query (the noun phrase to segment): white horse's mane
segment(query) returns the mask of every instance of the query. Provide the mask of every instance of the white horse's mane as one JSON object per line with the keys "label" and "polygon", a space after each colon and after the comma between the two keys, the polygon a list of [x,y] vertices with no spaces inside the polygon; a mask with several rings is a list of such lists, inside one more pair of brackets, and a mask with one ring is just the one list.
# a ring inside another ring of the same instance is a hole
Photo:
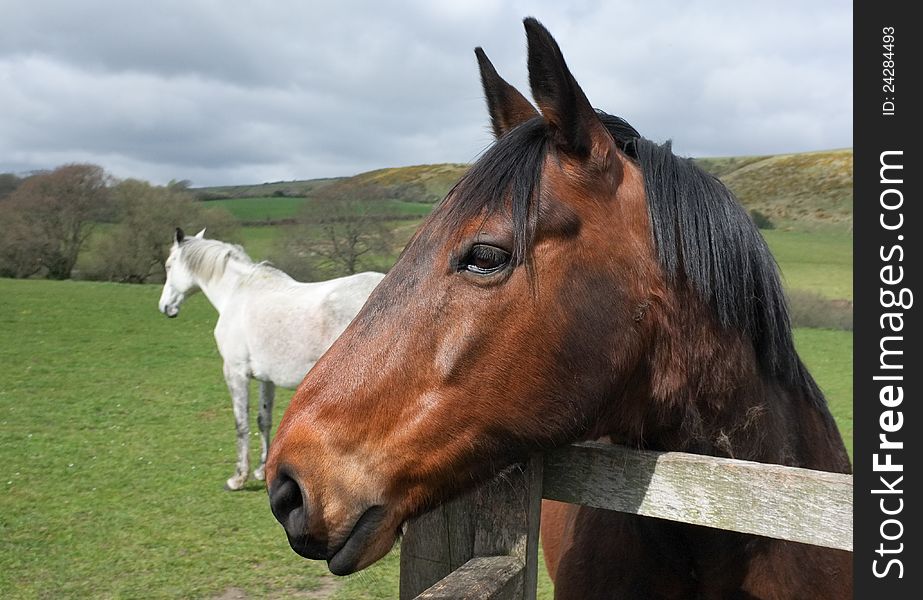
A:
{"label": "white horse's mane", "polygon": [[233,259],[242,263],[246,266],[253,267],[253,271],[271,271],[277,274],[285,274],[266,261],[258,263],[254,262],[240,245],[234,244],[213,239],[188,238],[181,243],[181,256],[184,264],[191,273],[204,281],[209,281],[223,276],[229,261]]}

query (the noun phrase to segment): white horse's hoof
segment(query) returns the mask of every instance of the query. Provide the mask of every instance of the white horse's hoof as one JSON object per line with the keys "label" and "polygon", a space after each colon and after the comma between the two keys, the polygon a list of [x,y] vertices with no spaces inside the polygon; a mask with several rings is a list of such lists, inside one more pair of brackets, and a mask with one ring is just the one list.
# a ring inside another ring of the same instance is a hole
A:
{"label": "white horse's hoof", "polygon": [[237,491],[243,488],[246,481],[246,477],[233,477],[228,479],[225,485],[225,489],[229,491]]}
{"label": "white horse's hoof", "polygon": [[258,467],[253,473],[253,478],[260,481],[264,481],[265,479],[265,467]]}

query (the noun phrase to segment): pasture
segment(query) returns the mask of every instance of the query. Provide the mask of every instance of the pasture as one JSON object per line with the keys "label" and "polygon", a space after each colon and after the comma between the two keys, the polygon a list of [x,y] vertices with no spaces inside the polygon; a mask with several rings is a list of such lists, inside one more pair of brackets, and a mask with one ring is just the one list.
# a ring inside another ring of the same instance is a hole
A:
{"label": "pasture", "polygon": [[294,218],[305,201],[304,197],[253,197],[249,198],[238,198],[208,201],[209,206],[219,206],[226,209],[238,220],[245,223],[270,222]]}
{"label": "pasture", "polygon": [[[3,466],[0,508],[0,597],[215,597],[241,589],[251,596],[311,596],[311,590],[333,591],[324,565],[307,562],[292,553],[271,514],[261,482],[251,482],[245,491],[231,494],[221,488],[233,466],[234,438],[230,405],[211,331],[216,315],[203,296],[193,297],[177,320],[169,320],[155,310],[160,287],[73,282],[0,281],[0,360],[4,366],[0,380],[0,462]],[[396,560],[385,561],[381,566],[338,587],[336,598],[388,598],[396,583]],[[275,422],[281,417],[290,391],[280,390]]]}
{"label": "pasture", "polygon": [[[211,332],[216,316],[204,297],[192,297],[177,320],[168,320],[156,311],[159,286],[0,279],[0,486],[0,597],[196,597],[200,598],[281,597],[352,599],[397,597],[397,552],[368,570],[341,580],[328,574],[325,565],[302,560],[289,549],[282,531],[270,513],[262,483],[250,481],[243,492],[227,493],[221,487],[234,465],[234,419]],[[852,334],[848,331],[796,330],[797,347],[826,394],[851,452],[852,416]],[[279,389],[274,421],[277,425],[291,392]],[[540,597],[551,597],[546,578]]]}
{"label": "pasture", "polygon": [[791,290],[808,290],[819,293],[830,299],[853,299],[852,279],[853,251],[851,234],[840,231],[808,232],[784,230],[761,231],[778,263],[781,271],[784,286]]}

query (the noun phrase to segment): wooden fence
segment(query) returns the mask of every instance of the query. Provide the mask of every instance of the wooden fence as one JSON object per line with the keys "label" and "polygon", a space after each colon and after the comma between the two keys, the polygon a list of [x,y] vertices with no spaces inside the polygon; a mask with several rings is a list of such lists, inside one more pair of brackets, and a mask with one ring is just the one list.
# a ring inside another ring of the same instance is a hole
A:
{"label": "wooden fence", "polygon": [[534,599],[538,569],[538,530],[542,498],[852,551],[852,476],[840,474],[681,453],[639,451],[597,442],[584,442],[555,451],[508,470],[488,484],[421,517],[409,526],[401,546],[400,599],[411,600]]}

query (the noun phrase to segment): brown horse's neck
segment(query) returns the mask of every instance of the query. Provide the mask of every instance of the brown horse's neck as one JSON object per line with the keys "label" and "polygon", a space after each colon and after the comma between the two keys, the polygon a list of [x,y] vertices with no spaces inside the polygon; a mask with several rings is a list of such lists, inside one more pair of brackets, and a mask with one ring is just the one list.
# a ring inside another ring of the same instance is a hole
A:
{"label": "brown horse's neck", "polygon": [[607,435],[619,443],[652,449],[689,452],[839,472],[850,471],[849,460],[835,423],[818,388],[791,348],[796,373],[767,373],[767,368],[760,364],[753,343],[742,335],[719,327],[706,308],[688,303],[671,311],[652,314],[651,343],[647,357],[640,365],[634,383],[617,392],[610,415],[592,435]]}

